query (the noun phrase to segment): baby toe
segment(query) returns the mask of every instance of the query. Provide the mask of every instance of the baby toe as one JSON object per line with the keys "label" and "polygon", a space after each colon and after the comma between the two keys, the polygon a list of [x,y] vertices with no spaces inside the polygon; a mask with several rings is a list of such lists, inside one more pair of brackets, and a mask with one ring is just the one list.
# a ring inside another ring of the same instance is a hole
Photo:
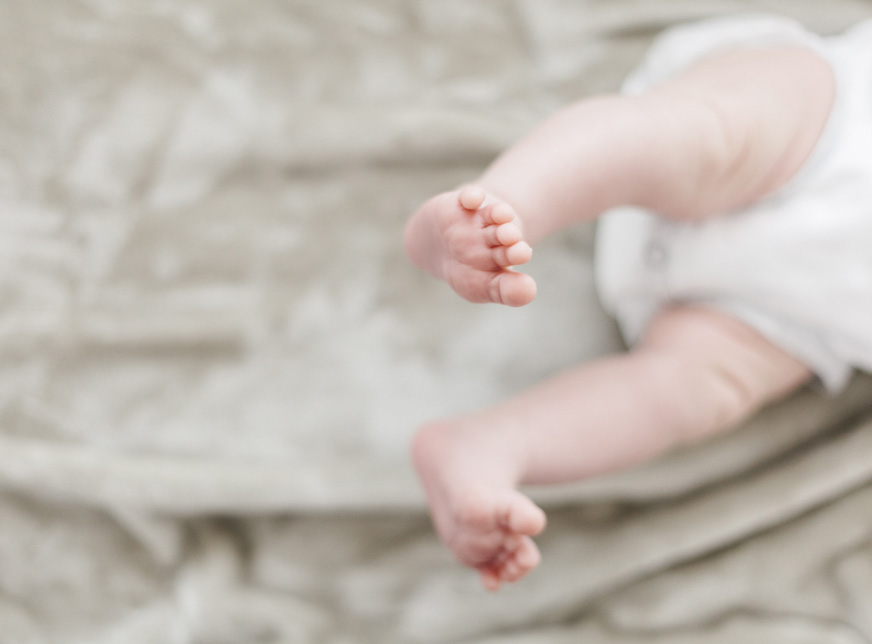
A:
{"label": "baby toe", "polygon": [[520,241],[504,249],[506,257],[510,265],[520,265],[529,262],[532,258],[532,249],[529,244],[523,241]]}
{"label": "baby toe", "polygon": [[521,241],[511,246],[499,246],[493,249],[493,259],[496,264],[503,268],[525,264],[531,260],[532,256],[532,248],[525,242]]}
{"label": "baby toe", "polygon": [[502,581],[499,573],[495,570],[491,568],[480,568],[481,581],[485,588],[490,591],[498,591],[502,584]]}
{"label": "baby toe", "polygon": [[523,239],[523,235],[521,229],[516,223],[511,222],[509,223],[501,224],[495,227],[495,239],[499,245],[510,246],[519,242]]}
{"label": "baby toe", "polygon": [[524,568],[513,558],[509,558],[502,566],[500,570],[500,580],[507,582],[514,582],[521,578],[530,568]]}
{"label": "baby toe", "polygon": [[523,570],[526,572],[538,566],[541,560],[541,555],[538,548],[531,538],[526,537],[515,552],[512,560]]}
{"label": "baby toe", "polygon": [[504,270],[491,278],[488,286],[489,300],[494,302],[513,307],[519,307],[528,304],[535,298],[537,290],[535,282],[529,275],[514,272],[510,270]]}
{"label": "baby toe", "polygon": [[513,222],[503,224],[486,226],[484,229],[484,239],[487,245],[491,247],[510,246],[522,240],[523,235],[519,226]]}
{"label": "baby toe", "polygon": [[508,505],[502,523],[505,528],[522,535],[535,535],[544,530],[547,520],[545,512],[527,497],[521,494],[517,494]]}
{"label": "baby toe", "polygon": [[474,187],[466,187],[459,192],[458,199],[461,206],[467,210],[474,211],[481,207],[486,199],[486,193],[481,189]]}
{"label": "baby toe", "polygon": [[486,224],[498,225],[513,222],[516,217],[514,209],[506,203],[500,202],[482,210],[482,215],[483,219]]}

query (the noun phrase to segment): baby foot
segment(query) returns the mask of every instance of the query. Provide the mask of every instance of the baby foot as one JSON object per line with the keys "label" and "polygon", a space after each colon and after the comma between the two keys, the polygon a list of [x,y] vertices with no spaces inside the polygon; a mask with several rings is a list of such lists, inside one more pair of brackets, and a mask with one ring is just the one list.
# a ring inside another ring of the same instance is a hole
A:
{"label": "baby foot", "polygon": [[451,428],[432,426],[424,429],[416,436],[414,448],[415,465],[426,491],[434,525],[441,538],[461,562],[479,571],[484,586],[490,590],[498,590],[503,582],[516,582],[540,563],[540,552],[531,537],[544,530],[546,520],[544,512],[528,498],[517,491],[512,484],[499,482],[502,477],[493,475],[499,469],[470,455],[475,449],[466,438],[471,434],[464,432],[453,432]]}
{"label": "baby foot", "polygon": [[427,201],[412,218],[407,226],[405,243],[408,254],[415,264],[447,282],[459,295],[472,302],[495,302],[513,306],[523,306],[534,299],[536,292],[535,282],[530,276],[515,272],[512,267],[526,263],[531,259],[532,249],[524,239],[519,220],[513,209],[506,203],[491,199],[480,188],[468,187],[459,191],[440,194]]}

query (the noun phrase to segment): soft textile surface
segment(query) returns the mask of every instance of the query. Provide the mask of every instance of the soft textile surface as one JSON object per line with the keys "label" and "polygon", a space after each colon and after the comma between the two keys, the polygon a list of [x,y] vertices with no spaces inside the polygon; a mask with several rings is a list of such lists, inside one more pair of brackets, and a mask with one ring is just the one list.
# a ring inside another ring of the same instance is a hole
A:
{"label": "soft textile surface", "polygon": [[582,227],[540,245],[530,269],[541,285],[538,301],[522,310],[470,305],[406,264],[399,242],[404,218],[422,200],[475,175],[495,154],[540,119],[575,97],[615,89],[657,31],[678,21],[753,9],[792,15],[825,34],[872,15],[872,1],[538,0],[287,0],[283,2],[84,0],[0,0],[0,419],[0,641],[82,643],[510,642],[858,644],[872,639],[872,378],[863,375],[837,400],[810,389],[760,415],[737,432],[630,472],[533,494],[551,508],[549,529],[540,540],[545,562],[526,582],[495,595],[485,594],[472,573],[455,565],[433,535],[407,456],[408,438],[422,421],[491,403],[572,363],[621,348],[614,326],[599,310],[591,285],[591,229]]}

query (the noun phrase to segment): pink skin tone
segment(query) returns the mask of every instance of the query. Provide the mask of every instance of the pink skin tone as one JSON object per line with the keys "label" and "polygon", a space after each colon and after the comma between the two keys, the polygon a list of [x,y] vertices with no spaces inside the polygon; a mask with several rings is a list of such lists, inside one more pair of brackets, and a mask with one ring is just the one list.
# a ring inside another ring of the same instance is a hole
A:
{"label": "pink skin tone", "polygon": [[[821,135],[835,97],[835,81],[830,66],[810,50],[794,47],[740,49],[702,60],[679,75],[639,97],[604,96],[577,103],[556,114],[499,157],[478,180],[458,190],[437,195],[423,204],[406,225],[405,244],[412,263],[445,281],[466,300],[524,306],[536,297],[535,281],[513,268],[530,261],[533,244],[553,233],[619,205],[638,205],[675,220],[708,218],[752,202],[778,189],[799,170]],[[629,353],[578,366],[496,406],[471,415],[428,423],[417,432],[412,451],[438,534],[461,562],[477,570],[488,590],[520,579],[537,565],[541,556],[532,538],[546,527],[546,514],[518,490],[519,485],[544,485],[578,480],[640,463],[672,448],[730,428],[762,406],[789,393],[810,379],[807,367],[745,325],[721,313],[695,306],[676,305],[658,313],[641,343]]]}

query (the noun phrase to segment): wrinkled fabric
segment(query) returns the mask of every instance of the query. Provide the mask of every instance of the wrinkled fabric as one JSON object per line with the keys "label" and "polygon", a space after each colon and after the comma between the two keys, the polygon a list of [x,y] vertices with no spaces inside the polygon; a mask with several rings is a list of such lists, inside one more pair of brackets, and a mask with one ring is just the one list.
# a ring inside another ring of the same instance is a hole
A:
{"label": "wrinkled fabric", "polygon": [[[834,400],[808,390],[766,411],[736,432],[622,474],[532,493],[550,509],[541,569],[517,586],[493,596],[436,541],[407,456],[409,438],[421,422],[491,403],[578,361],[622,349],[617,327],[597,306],[592,277],[592,227],[580,227],[539,245],[530,269],[541,287],[535,304],[520,310],[471,305],[407,264],[399,241],[406,215],[427,197],[471,178],[512,141],[560,105],[592,92],[616,91],[659,31],[674,23],[747,8],[746,3],[691,0],[525,0],[484,3],[389,0],[295,0],[283,3],[4,0],[0,9],[0,416],[0,640],[73,644],[385,642],[687,642],[856,643],[872,639],[870,549],[872,381],[860,377]],[[872,15],[870,2],[796,0],[790,14],[825,35]]]}

